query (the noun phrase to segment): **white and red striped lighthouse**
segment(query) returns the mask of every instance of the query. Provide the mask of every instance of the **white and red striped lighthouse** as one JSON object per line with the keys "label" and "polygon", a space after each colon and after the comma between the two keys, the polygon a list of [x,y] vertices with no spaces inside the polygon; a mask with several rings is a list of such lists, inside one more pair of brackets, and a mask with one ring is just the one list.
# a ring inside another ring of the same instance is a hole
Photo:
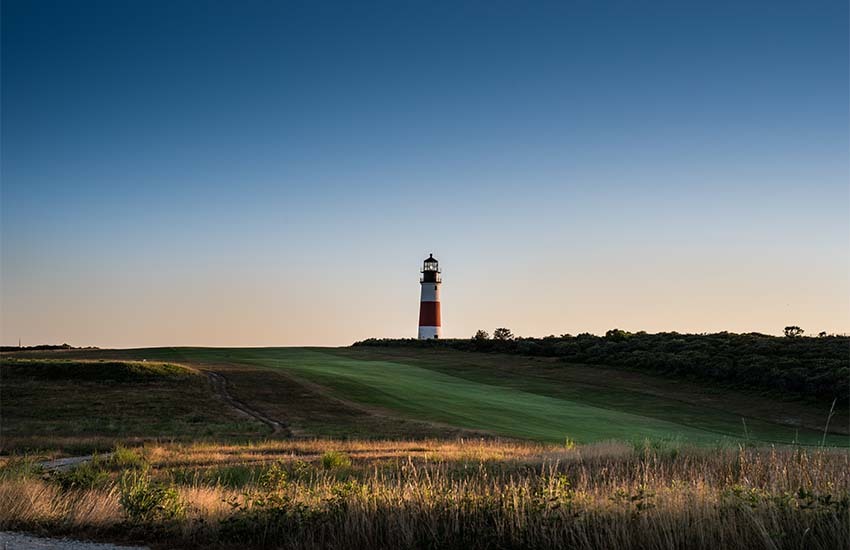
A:
{"label": "white and red striped lighthouse", "polygon": [[440,294],[441,274],[437,261],[431,253],[424,263],[420,278],[421,292],[418,339],[440,339],[441,331]]}

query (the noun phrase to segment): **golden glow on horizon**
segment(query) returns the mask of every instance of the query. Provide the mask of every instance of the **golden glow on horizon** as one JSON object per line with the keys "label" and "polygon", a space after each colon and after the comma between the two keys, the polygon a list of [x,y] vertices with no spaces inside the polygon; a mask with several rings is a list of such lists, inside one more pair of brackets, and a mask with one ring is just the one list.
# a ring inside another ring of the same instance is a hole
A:
{"label": "golden glow on horizon", "polygon": [[[31,295],[4,295],[2,335],[4,345],[15,345],[20,337],[25,345],[66,342],[78,346],[135,347],[179,345],[228,346],[343,345],[369,337],[416,337],[419,301],[417,262],[400,262],[388,273],[354,273],[342,278],[326,271],[287,277],[279,272],[239,275],[231,273],[149,275],[120,279],[103,272],[100,277],[69,277],[62,282],[61,274],[40,273],[29,283],[40,291]],[[445,271],[442,300],[445,337],[470,337],[476,329],[506,326],[522,336],[588,332],[600,334],[613,327],[634,331],[718,332],[723,331],[780,334],[785,325],[798,324],[810,334],[850,332],[849,285],[838,288],[815,284],[820,279],[834,279],[836,275],[788,265],[738,268],[674,261],[628,265],[628,259],[583,258],[586,269],[573,269],[554,257],[527,263],[518,262],[497,281],[487,275],[487,266],[441,253]],[[782,278],[766,279],[763,273],[781,269]]]}

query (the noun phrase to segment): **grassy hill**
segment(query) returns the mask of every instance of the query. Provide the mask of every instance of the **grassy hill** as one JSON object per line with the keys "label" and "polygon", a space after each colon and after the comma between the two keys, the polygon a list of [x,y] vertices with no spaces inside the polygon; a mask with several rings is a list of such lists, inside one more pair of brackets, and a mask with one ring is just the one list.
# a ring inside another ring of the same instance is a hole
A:
{"label": "grassy hill", "polygon": [[[225,369],[235,395],[271,416],[286,421],[297,435],[368,437],[411,437],[459,434],[459,430],[552,442],[570,440],[581,443],[615,439],[635,442],[647,438],[706,444],[741,442],[820,445],[829,409],[815,404],[714,387],[699,383],[596,365],[566,364],[555,359],[456,351],[451,349],[382,348],[357,347],[353,348],[171,348],[65,353],[65,357],[93,356],[173,362],[198,365],[210,369]],[[843,410],[832,419],[825,441],[828,445],[848,446],[847,416]]]}
{"label": "grassy hill", "polygon": [[805,400],[830,406],[833,401],[846,408],[850,403],[850,337],[837,335],[817,337],[780,337],[756,333],[739,334],[724,332],[711,334],[651,333],[644,332],[632,333],[612,328],[603,337],[589,334],[497,339],[478,338],[429,340],[405,339],[369,339],[354,345],[376,348],[448,349],[538,357],[556,358],[568,364],[589,364],[607,367],[611,366],[678,379],[697,380],[708,385],[742,389]]}
{"label": "grassy hill", "polygon": [[73,359],[66,357],[55,359],[33,358],[31,354],[25,354],[29,358],[3,357],[0,363],[0,429],[3,450],[43,448],[87,451],[92,449],[109,448],[116,442],[149,438],[182,439],[260,435],[264,433],[263,425],[241,417],[214,396],[205,377],[195,370],[171,363]]}

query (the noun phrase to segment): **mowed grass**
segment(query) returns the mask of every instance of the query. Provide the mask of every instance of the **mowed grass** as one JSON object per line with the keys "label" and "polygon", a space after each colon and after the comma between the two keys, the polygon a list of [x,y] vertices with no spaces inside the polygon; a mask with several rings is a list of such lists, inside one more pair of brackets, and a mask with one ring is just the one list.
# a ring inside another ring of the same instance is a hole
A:
{"label": "mowed grass", "polygon": [[[409,418],[430,421],[473,430],[482,430],[497,435],[558,442],[568,439],[582,443],[615,439],[622,440],[663,439],[704,444],[723,442],[743,442],[818,445],[823,439],[823,430],[781,423],[781,418],[811,417],[816,415],[808,405],[774,401],[760,396],[737,396],[733,406],[724,407],[723,395],[708,391],[712,398],[705,404],[692,386],[679,392],[676,386],[668,388],[647,376],[625,380],[614,370],[595,368],[597,385],[549,377],[552,369],[568,370],[570,365],[545,363],[523,367],[524,359],[447,351],[431,357],[426,352],[384,360],[374,353],[350,349],[290,348],[215,349],[201,348],[138,350],[150,358],[213,363],[243,364],[283,371],[326,388],[333,396]],[[832,432],[824,440],[829,445],[848,446],[848,436]],[[825,424],[829,411],[822,411]],[[485,363],[496,360],[503,365]]]}
{"label": "mowed grass", "polygon": [[509,355],[441,350],[391,349],[385,350],[361,347],[332,350],[336,354],[360,360],[390,360],[414,365],[477,382],[504,387],[668,421],[710,432],[772,442],[787,442],[789,437],[794,441],[805,444],[820,444],[829,418],[829,431],[838,437],[831,440],[844,445],[850,444],[850,412],[846,408],[831,411],[827,404],[818,405],[782,396],[742,391],[685,380],[595,365],[571,364],[552,358],[525,358]]}
{"label": "mowed grass", "polygon": [[294,357],[274,360],[277,368],[284,368],[335,389],[347,398],[470,429],[484,430],[501,435],[525,437],[548,441],[562,441],[570,439],[580,442],[614,439],[619,440],[681,438],[691,441],[714,442],[718,440],[717,435],[667,422],[611,409],[596,407],[576,401],[563,400],[525,391],[472,381],[404,363],[384,361],[365,361],[312,352],[303,352]]}
{"label": "mowed grass", "polygon": [[209,437],[240,437],[266,434],[263,424],[241,417],[213,394],[205,376],[197,371],[170,363],[55,359],[22,359],[4,356],[0,362],[0,419],[3,451],[47,449],[63,449],[68,452],[88,452],[95,449],[108,449],[117,442],[149,439],[186,440]]}

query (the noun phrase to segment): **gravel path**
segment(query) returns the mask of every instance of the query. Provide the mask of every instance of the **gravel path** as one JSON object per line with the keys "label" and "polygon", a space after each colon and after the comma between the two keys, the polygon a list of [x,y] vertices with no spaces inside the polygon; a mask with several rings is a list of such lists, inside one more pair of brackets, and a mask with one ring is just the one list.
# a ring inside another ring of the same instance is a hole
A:
{"label": "gravel path", "polygon": [[[85,455],[87,456],[72,457],[57,459],[42,462],[38,464],[45,470],[50,471],[59,471],[57,472],[67,471],[78,465],[89,461],[93,459],[93,455]],[[100,458],[108,459],[113,453],[105,453],[100,455]]]}
{"label": "gravel path", "polygon": [[6,532],[0,532],[0,550],[150,550],[146,547],[132,546],[121,546],[110,544],[96,543],[67,539],[36,537],[20,533]]}

